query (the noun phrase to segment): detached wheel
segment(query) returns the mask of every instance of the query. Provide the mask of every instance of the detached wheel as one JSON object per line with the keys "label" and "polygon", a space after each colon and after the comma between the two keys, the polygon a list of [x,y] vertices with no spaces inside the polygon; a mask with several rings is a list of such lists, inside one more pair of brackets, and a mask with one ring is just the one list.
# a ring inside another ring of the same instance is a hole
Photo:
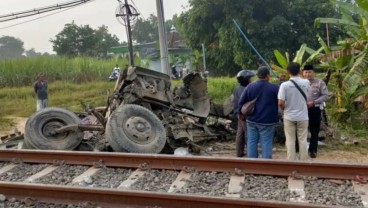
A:
{"label": "detached wheel", "polygon": [[76,148],[81,142],[83,138],[84,133],[80,131],[74,132],[68,132],[54,135],[50,134],[55,129],[65,126],[73,124],[80,124],[80,119],[73,113],[67,110],[59,108],[47,108],[34,114],[27,120],[25,128],[24,141],[24,148],[34,149],[51,150],[72,150]]}
{"label": "detached wheel", "polygon": [[160,153],[166,144],[166,133],[164,127],[159,119],[154,113],[143,107],[136,105],[126,104],[120,106],[113,112],[106,125],[106,137],[114,151],[119,152],[148,153]]}

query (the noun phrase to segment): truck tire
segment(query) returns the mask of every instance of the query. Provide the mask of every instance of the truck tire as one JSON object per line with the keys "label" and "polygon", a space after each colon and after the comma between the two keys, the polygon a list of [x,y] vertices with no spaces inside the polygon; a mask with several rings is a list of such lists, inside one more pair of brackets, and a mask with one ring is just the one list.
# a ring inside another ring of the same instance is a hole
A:
{"label": "truck tire", "polygon": [[27,120],[25,128],[24,140],[25,148],[35,149],[50,150],[72,150],[76,148],[81,142],[83,138],[84,133],[80,131],[61,133],[63,134],[51,135],[49,134],[53,129],[62,127],[67,125],[76,124],[80,124],[80,119],[73,113],[67,110],[59,108],[47,108],[42,110],[35,113]]}
{"label": "truck tire", "polygon": [[107,123],[106,128],[106,138],[113,150],[117,152],[147,153],[160,153],[166,144],[166,134],[165,129],[158,117],[151,111],[141,106],[132,104],[125,104],[119,106],[112,114]]}

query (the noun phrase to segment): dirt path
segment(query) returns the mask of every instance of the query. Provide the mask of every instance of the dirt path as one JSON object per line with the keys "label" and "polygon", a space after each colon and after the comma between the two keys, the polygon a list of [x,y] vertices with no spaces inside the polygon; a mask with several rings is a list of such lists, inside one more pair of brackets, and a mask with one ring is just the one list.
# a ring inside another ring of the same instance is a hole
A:
{"label": "dirt path", "polygon": [[[345,162],[364,163],[368,163],[368,155],[356,151],[352,151],[332,150],[327,148],[321,145],[319,148],[318,158],[314,159],[309,158],[308,161],[329,162]],[[230,142],[220,143],[208,144],[207,150],[215,156],[226,157],[235,157],[235,142],[231,141]],[[273,153],[273,159],[279,159],[286,160],[286,147],[279,145],[275,145]]]}
{"label": "dirt path", "polygon": [[8,116],[10,117],[4,117],[13,121],[11,122],[15,124],[14,126],[10,126],[9,124],[9,128],[4,128],[7,129],[9,130],[4,131],[0,131],[0,136],[8,135],[9,134],[14,133],[14,129],[15,127],[22,133],[24,133],[25,125],[28,118],[22,117],[12,117]]}

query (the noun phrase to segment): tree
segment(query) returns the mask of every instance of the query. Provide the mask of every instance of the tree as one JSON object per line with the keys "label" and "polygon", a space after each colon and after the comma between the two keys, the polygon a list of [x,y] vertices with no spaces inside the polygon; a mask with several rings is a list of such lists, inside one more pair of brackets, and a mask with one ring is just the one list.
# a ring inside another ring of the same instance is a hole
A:
{"label": "tree", "polygon": [[156,41],[158,40],[158,21],[156,16],[152,14],[147,19],[139,18],[138,19],[134,26],[132,30],[132,39],[138,43],[146,43]]}
{"label": "tree", "polygon": [[119,45],[119,39],[115,35],[111,35],[108,31],[107,26],[101,26],[96,30],[92,29],[89,25],[78,26],[73,22],[70,24],[66,24],[62,31],[56,35],[55,39],[50,40],[53,44],[53,50],[59,55],[63,55],[71,57],[82,56],[102,57],[106,57],[108,48]]}
{"label": "tree", "polygon": [[[158,41],[159,37],[158,32],[158,18],[154,14],[150,14],[149,18],[145,19],[139,17],[137,21],[134,25],[132,31],[132,37],[133,41],[138,42],[136,43],[142,44],[151,42]],[[172,26],[176,26],[177,16],[178,15],[174,15],[173,18],[165,21],[165,26],[166,32],[169,32]]]}
{"label": "tree", "polygon": [[[202,42],[206,47],[207,55],[206,53],[207,65],[217,74],[234,74],[241,68],[257,68],[259,58],[255,56],[253,52],[241,36],[235,27],[232,21],[234,18],[239,23],[244,31],[255,47],[267,61],[274,61],[273,51],[276,49],[283,51],[296,52],[303,43],[305,43],[312,48],[319,46],[314,34],[318,33],[324,36],[324,28],[316,29],[313,27],[314,19],[321,16],[336,16],[337,12],[328,0],[261,0],[257,1],[249,0],[234,0],[230,1],[226,0],[209,1],[203,0],[189,0],[190,8],[187,12],[181,14],[178,19],[178,29],[192,48],[200,50]],[[289,53],[292,57],[296,54]]]}
{"label": "tree", "polygon": [[24,50],[23,46],[25,44],[21,40],[14,37],[8,36],[2,36],[0,39],[0,59],[18,58],[22,57],[23,52],[24,54]]}
{"label": "tree", "polygon": [[107,56],[107,52],[110,47],[119,45],[119,38],[115,35],[113,35],[109,34],[108,29],[108,27],[103,25],[104,26],[99,27],[95,32],[95,35],[97,39],[98,40],[96,44],[95,51],[96,51],[98,56],[106,57]]}
{"label": "tree", "polygon": [[30,49],[25,51],[25,55],[28,57],[32,57],[41,56],[42,54],[43,53],[36,52],[34,48],[32,48]]}

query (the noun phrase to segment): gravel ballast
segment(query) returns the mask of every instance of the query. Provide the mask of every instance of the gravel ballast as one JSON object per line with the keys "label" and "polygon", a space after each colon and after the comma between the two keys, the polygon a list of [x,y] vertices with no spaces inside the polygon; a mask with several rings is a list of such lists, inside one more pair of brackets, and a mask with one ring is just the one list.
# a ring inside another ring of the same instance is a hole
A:
{"label": "gravel ballast", "polygon": [[71,183],[73,179],[80,175],[84,172],[89,168],[88,166],[84,166],[66,165],[61,165],[59,168],[52,172],[36,180],[35,183],[49,184],[60,185],[73,185]]}
{"label": "gravel ballast", "polygon": [[211,172],[200,171],[196,171],[194,172],[193,172],[190,178],[182,189],[179,190],[179,193],[187,194],[199,194],[213,196],[225,196],[228,190],[228,185],[230,181],[231,173]]}
{"label": "gravel ballast", "polygon": [[22,182],[28,178],[29,177],[41,171],[49,165],[45,164],[31,164],[21,163],[12,169],[0,175],[0,181],[1,181]]}
{"label": "gravel ballast", "polygon": [[342,181],[342,184],[333,183],[329,180],[325,179],[309,179],[305,181],[305,188],[306,198],[310,203],[317,204],[354,207],[364,207],[362,203],[361,197],[354,191],[351,181]]}
{"label": "gravel ballast", "polygon": [[179,173],[178,171],[168,170],[149,170],[148,172],[143,175],[143,177],[139,178],[136,183],[133,184],[130,189],[135,190],[151,191],[158,192],[167,192],[169,189],[171,185],[175,180],[177,177]]}

